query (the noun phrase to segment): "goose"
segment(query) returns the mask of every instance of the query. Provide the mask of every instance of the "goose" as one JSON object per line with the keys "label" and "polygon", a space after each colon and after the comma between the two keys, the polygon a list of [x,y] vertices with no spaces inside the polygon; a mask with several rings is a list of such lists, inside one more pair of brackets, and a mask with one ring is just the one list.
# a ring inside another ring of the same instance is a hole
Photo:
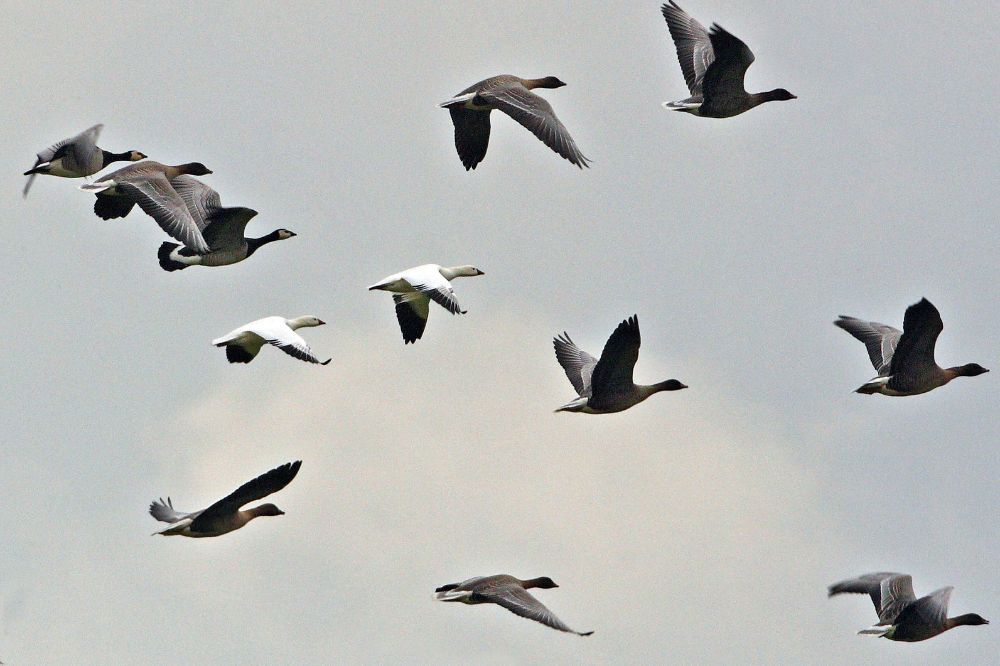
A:
{"label": "goose", "polygon": [[915,642],[929,639],[957,626],[972,626],[990,624],[987,620],[974,612],[951,618],[947,617],[948,604],[953,587],[945,587],[919,599],[915,596],[910,575],[887,572],[867,574],[831,585],[828,589],[828,597],[844,593],[857,593],[868,594],[872,600],[879,617],[878,624],[858,632],[859,634],[880,636],[894,641]]}
{"label": "goose", "polygon": [[97,124],[75,136],[60,141],[37,154],[34,166],[22,174],[29,177],[23,191],[23,197],[27,196],[36,175],[41,174],[67,178],[74,178],[90,176],[102,170],[112,163],[120,161],[138,161],[146,158],[146,155],[136,150],[131,150],[116,154],[100,148],[95,144],[104,125]]}
{"label": "goose", "polygon": [[196,162],[172,166],[153,161],[146,161],[122,168],[93,183],[80,186],[81,190],[94,193],[96,197],[94,208],[95,214],[105,220],[127,216],[136,204],[156,221],[165,232],[197,253],[206,254],[211,251],[184,200],[174,188],[172,181],[182,174],[205,175],[213,173],[201,163]]}
{"label": "goose", "polygon": [[603,414],[624,411],[660,391],[671,391],[689,388],[678,380],[672,379],[651,385],[637,385],[633,383],[633,373],[641,341],[637,315],[633,315],[619,324],[608,340],[599,360],[577,347],[566,332],[553,339],[556,357],[579,396],[578,398],[555,410],[593,414]]}
{"label": "goose", "polygon": [[277,316],[266,317],[246,324],[211,342],[214,346],[226,348],[226,356],[230,363],[250,363],[256,356],[264,344],[271,344],[293,357],[303,361],[325,365],[329,364],[332,358],[321,362],[301,336],[294,331],[300,328],[320,326],[326,323],[314,316],[309,315],[288,319]]}
{"label": "goose", "polygon": [[244,233],[248,222],[258,214],[255,210],[243,207],[222,207],[220,196],[215,190],[193,177],[186,175],[180,175],[170,180],[170,184],[179,195],[210,249],[207,254],[200,254],[186,247],[167,242],[162,243],[158,251],[159,265],[166,271],[182,270],[190,266],[222,266],[238,263],[248,258],[261,247],[269,243],[294,237],[295,233],[282,228],[258,238],[245,238]]}
{"label": "goose", "polygon": [[279,466],[244,484],[229,495],[200,511],[185,513],[174,511],[171,499],[154,501],[150,504],[149,513],[158,521],[170,523],[169,527],[153,534],[168,536],[177,535],[195,538],[216,537],[241,528],[256,517],[285,515],[275,504],[268,503],[245,510],[240,509],[247,503],[261,499],[284,488],[295,478],[301,465],[301,460]]}
{"label": "goose", "polygon": [[865,344],[878,376],[858,388],[855,392],[869,395],[877,393],[889,396],[908,396],[922,394],[944,385],[959,376],[976,376],[990,371],[975,363],[943,369],[937,365],[934,356],[936,341],[944,327],[938,310],[925,297],[919,302],[908,307],[904,315],[903,332],[888,325],[841,315],[834,324]]}
{"label": "goose", "polygon": [[497,75],[476,83],[439,105],[449,110],[454,126],[455,145],[460,158],[467,171],[475,168],[486,156],[490,132],[490,112],[495,109],[505,113],[523,126],[554,151],[581,169],[589,166],[590,161],[580,152],[565,126],[559,121],[549,103],[531,91],[536,88],[557,88],[567,85],[555,76],[533,79],[524,79],[511,75]]}
{"label": "goose", "polygon": [[662,103],[665,108],[710,118],[725,118],[738,115],[766,102],[798,99],[784,88],[758,93],[748,93],[744,87],[744,77],[748,68],[754,61],[754,55],[745,43],[716,24],[708,31],[672,0],[669,4],[663,4],[661,10],[673,39],[682,71],[691,96],[684,100]]}
{"label": "goose", "polygon": [[405,344],[413,343],[422,337],[429,313],[429,303],[432,299],[453,314],[466,314],[459,305],[449,280],[459,277],[478,276],[486,274],[474,266],[468,265],[445,267],[435,264],[425,264],[391,275],[368,287],[368,290],[380,290],[392,292],[397,318]]}
{"label": "goose", "polygon": [[527,591],[531,588],[548,589],[559,587],[550,577],[544,577],[522,580],[510,575],[500,574],[472,578],[459,583],[445,585],[435,589],[435,599],[440,601],[472,604],[495,603],[518,615],[541,623],[557,630],[588,637],[595,632],[576,632],[561,621],[547,608]]}

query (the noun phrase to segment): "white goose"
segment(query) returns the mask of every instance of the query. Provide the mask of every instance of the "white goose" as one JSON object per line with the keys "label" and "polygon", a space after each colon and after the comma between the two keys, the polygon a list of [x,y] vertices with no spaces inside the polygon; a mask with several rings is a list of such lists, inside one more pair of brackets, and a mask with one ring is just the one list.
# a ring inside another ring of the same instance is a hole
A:
{"label": "white goose", "polygon": [[479,276],[486,274],[474,266],[468,265],[445,267],[435,264],[425,264],[391,275],[368,287],[369,290],[382,290],[392,292],[398,320],[405,344],[412,343],[421,338],[424,331],[429,313],[429,303],[432,299],[453,314],[464,314],[455,296],[450,280],[459,277]]}
{"label": "white goose", "polygon": [[294,331],[298,328],[325,325],[323,321],[314,316],[302,316],[292,319],[286,319],[279,316],[271,316],[254,321],[238,328],[219,338],[212,341],[213,345],[226,348],[226,355],[230,363],[250,363],[256,356],[264,344],[271,344],[297,359],[326,366],[332,359],[320,361],[303,338]]}

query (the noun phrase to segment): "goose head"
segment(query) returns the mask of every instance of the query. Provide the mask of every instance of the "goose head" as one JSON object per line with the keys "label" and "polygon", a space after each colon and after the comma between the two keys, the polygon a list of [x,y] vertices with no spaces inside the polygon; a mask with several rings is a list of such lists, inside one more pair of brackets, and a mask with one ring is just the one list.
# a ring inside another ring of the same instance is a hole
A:
{"label": "goose head", "polygon": [[272,503],[268,503],[259,506],[254,509],[255,516],[272,516],[285,515],[285,513]]}
{"label": "goose head", "polygon": [[454,266],[450,271],[455,277],[462,276],[476,276],[485,275],[485,273],[479,269],[471,265]]}
{"label": "goose head", "polygon": [[960,376],[977,376],[989,372],[988,369],[976,363],[970,363],[965,365],[964,365],[957,368],[957,374]]}
{"label": "goose head", "polygon": [[530,580],[524,581],[524,588],[530,588],[550,589],[560,587],[549,577],[540,577]]}
{"label": "goose head", "polygon": [[327,323],[317,317],[309,315],[287,320],[288,327],[294,330],[304,327],[314,327],[324,325]]}
{"label": "goose head", "polygon": [[273,232],[277,240],[283,240],[291,238],[296,236],[298,234],[286,229],[282,228]]}
{"label": "goose head", "polygon": [[538,79],[533,82],[535,84],[533,87],[554,89],[568,85],[558,78],[554,76],[547,76],[543,78]]}
{"label": "goose head", "polygon": [[771,101],[785,101],[795,99],[798,97],[787,90],[783,88],[779,88],[773,90],[768,93],[768,99]]}
{"label": "goose head", "polygon": [[139,161],[148,157],[148,156],[141,152],[136,150],[129,150],[128,153],[128,161],[134,162]]}
{"label": "goose head", "polygon": [[194,176],[200,176],[214,173],[203,164],[199,162],[192,162],[180,166],[179,168],[182,173]]}

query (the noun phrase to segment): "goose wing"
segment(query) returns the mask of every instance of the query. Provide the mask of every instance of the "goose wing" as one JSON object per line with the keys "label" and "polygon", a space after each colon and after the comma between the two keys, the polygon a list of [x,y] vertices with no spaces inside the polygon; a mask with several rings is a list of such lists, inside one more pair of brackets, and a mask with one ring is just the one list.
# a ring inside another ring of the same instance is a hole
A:
{"label": "goose wing", "polygon": [[424,331],[429,313],[429,297],[419,292],[410,292],[402,294],[393,294],[397,318],[405,344],[412,343],[421,338]]}
{"label": "goose wing", "polygon": [[464,313],[459,304],[449,281],[443,277],[435,265],[426,265],[404,271],[401,275],[412,288],[439,304],[454,315]]}
{"label": "goose wing", "polygon": [[946,626],[949,601],[953,588],[949,586],[938,590],[907,605],[894,619],[894,624],[904,624],[912,628],[918,627],[929,629],[938,629]]}
{"label": "goose wing", "polygon": [[589,166],[589,160],[579,150],[565,126],[559,121],[548,101],[532,92],[519,83],[508,85],[480,92],[479,96],[518,122],[558,154],[580,168]]}
{"label": "goose wing", "polygon": [[533,620],[560,631],[588,635],[593,632],[582,633],[574,631],[527,591],[518,585],[511,584],[479,589],[474,593],[489,601],[497,604],[520,616]]}
{"label": "goose wing", "polygon": [[161,171],[137,179],[120,181],[116,185],[118,190],[133,200],[149,215],[157,222],[164,231],[194,251],[202,254],[207,253],[210,249],[184,201]]}
{"label": "goose wing", "polygon": [[195,532],[206,531],[214,519],[233,514],[246,504],[263,498],[282,489],[295,478],[301,465],[301,461],[295,461],[275,468],[244,484],[229,495],[213,504],[200,513],[191,524],[191,530]]}
{"label": "goose wing", "polygon": [[478,164],[484,159],[487,152],[491,128],[489,112],[472,110],[459,107],[451,107],[449,110],[454,127],[454,142],[460,159],[467,170],[475,169]]}
{"label": "goose wing", "polygon": [[692,96],[699,96],[702,91],[702,84],[705,74],[715,57],[711,41],[708,32],[703,25],[689,15],[672,0],[669,4],[662,5],[661,10],[676,48],[678,59],[687,85]]}
{"label": "goose wing", "polygon": [[222,207],[220,195],[214,189],[192,176],[183,174],[170,179],[170,185],[182,199],[192,218],[199,230],[204,231],[210,220]]}
{"label": "goose wing", "polygon": [[[88,164],[96,147],[96,142],[104,125],[97,124],[75,136],[64,139],[37,153],[33,169],[42,164],[52,161],[61,150],[64,154],[69,151],[77,165]],[[23,190],[23,196],[26,197],[37,174],[30,174]]]}
{"label": "goose wing", "polygon": [[579,396],[589,396],[591,391],[591,379],[598,360],[578,347],[571,339],[565,331],[561,336],[554,337],[553,341],[556,357],[563,370]]}
{"label": "goose wing", "polygon": [[890,369],[892,388],[905,390],[918,382],[920,377],[929,369],[936,366],[934,352],[937,338],[943,329],[943,324],[939,312],[925,297],[919,302],[907,308],[904,316],[903,333],[899,340],[891,360]]}
{"label": "goose wing", "polygon": [[912,579],[911,575],[898,574],[882,579],[880,583],[881,606],[879,613],[880,624],[894,624],[900,614],[916,600],[912,585]]}
{"label": "goose wing", "polygon": [[880,376],[888,374],[892,358],[903,332],[891,326],[876,322],[870,322],[847,316],[841,315],[834,324],[846,331],[865,344],[872,364]]}
{"label": "goose wing", "polygon": [[828,587],[828,596],[832,597],[838,594],[853,593],[868,594],[874,605],[876,612],[880,614],[882,607],[881,583],[884,579],[903,575],[892,572],[876,572],[838,582]]}
{"label": "goose wing", "polygon": [[218,209],[208,220],[208,224],[203,230],[203,236],[213,251],[224,250],[234,250],[240,248],[246,243],[245,230],[247,225],[258,213],[253,209],[242,207],[231,207]]}
{"label": "goose wing", "polygon": [[747,69],[754,62],[754,55],[744,42],[725,30],[717,24],[713,24],[709,34],[715,58],[706,71],[702,83],[702,91],[707,103],[714,97],[722,98],[745,95],[744,78]]}
{"label": "goose wing", "polygon": [[593,371],[591,388],[594,399],[606,393],[631,392],[633,385],[633,370],[638,358],[641,340],[637,317],[633,315],[619,325],[609,338]]}

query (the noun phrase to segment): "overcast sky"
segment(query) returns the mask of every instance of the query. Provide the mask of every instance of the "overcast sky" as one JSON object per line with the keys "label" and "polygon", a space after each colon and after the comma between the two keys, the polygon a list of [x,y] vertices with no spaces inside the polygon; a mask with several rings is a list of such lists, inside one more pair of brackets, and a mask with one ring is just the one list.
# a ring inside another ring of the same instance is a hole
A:
{"label": "overcast sky", "polygon": [[[854,635],[876,619],[864,597],[825,598],[828,583],[873,570],[911,572],[918,596],[954,584],[951,612],[1000,617],[997,424],[998,385],[997,77],[993,61],[1000,18],[989,2],[684,2],[705,26],[715,20],[748,43],[758,57],[746,80],[751,91],[785,87],[800,97],[722,121],[666,112],[659,103],[688,95],[657,2],[438,2],[204,3],[6,4],[0,29],[3,243],[4,441],[0,480],[0,658],[7,664],[427,663],[989,664],[1000,652],[997,627],[963,628],[912,646]],[[247,233],[258,236],[282,226],[299,233],[235,266],[165,273],[155,259],[164,233],[137,209],[126,220],[100,221],[78,181],[41,177],[22,201],[22,177],[39,149],[102,121],[102,148],[137,149],[164,163],[205,162],[224,203],[259,210]],[[594,167],[580,172],[499,113],[485,162],[466,173],[454,151],[449,114],[435,105],[478,80],[498,73],[560,77],[568,86],[543,92]],[[978,362],[995,372],[905,400],[851,393],[874,374],[862,345],[830,323],[842,313],[900,326],[905,308],[926,295],[946,322],[937,353],[942,366]],[[678,378],[689,386],[613,416],[551,413],[575,395],[552,354],[551,336],[564,330],[595,356],[618,322],[637,312],[643,336],[637,382]],[[149,500],[170,494],[179,510],[201,509],[262,472],[295,458],[304,460],[299,477],[271,499],[287,513],[218,539],[153,538]],[[465,317],[433,307],[423,341],[403,346],[388,295],[364,290],[384,275],[426,262],[477,265],[487,275],[454,283]],[[497,608],[434,603],[433,588],[477,575],[551,576],[561,587],[536,596],[587,639],[561,634]],[[230,366],[209,341],[259,316],[308,314],[330,323],[303,333],[329,367],[312,367],[267,348],[250,366]]]}

